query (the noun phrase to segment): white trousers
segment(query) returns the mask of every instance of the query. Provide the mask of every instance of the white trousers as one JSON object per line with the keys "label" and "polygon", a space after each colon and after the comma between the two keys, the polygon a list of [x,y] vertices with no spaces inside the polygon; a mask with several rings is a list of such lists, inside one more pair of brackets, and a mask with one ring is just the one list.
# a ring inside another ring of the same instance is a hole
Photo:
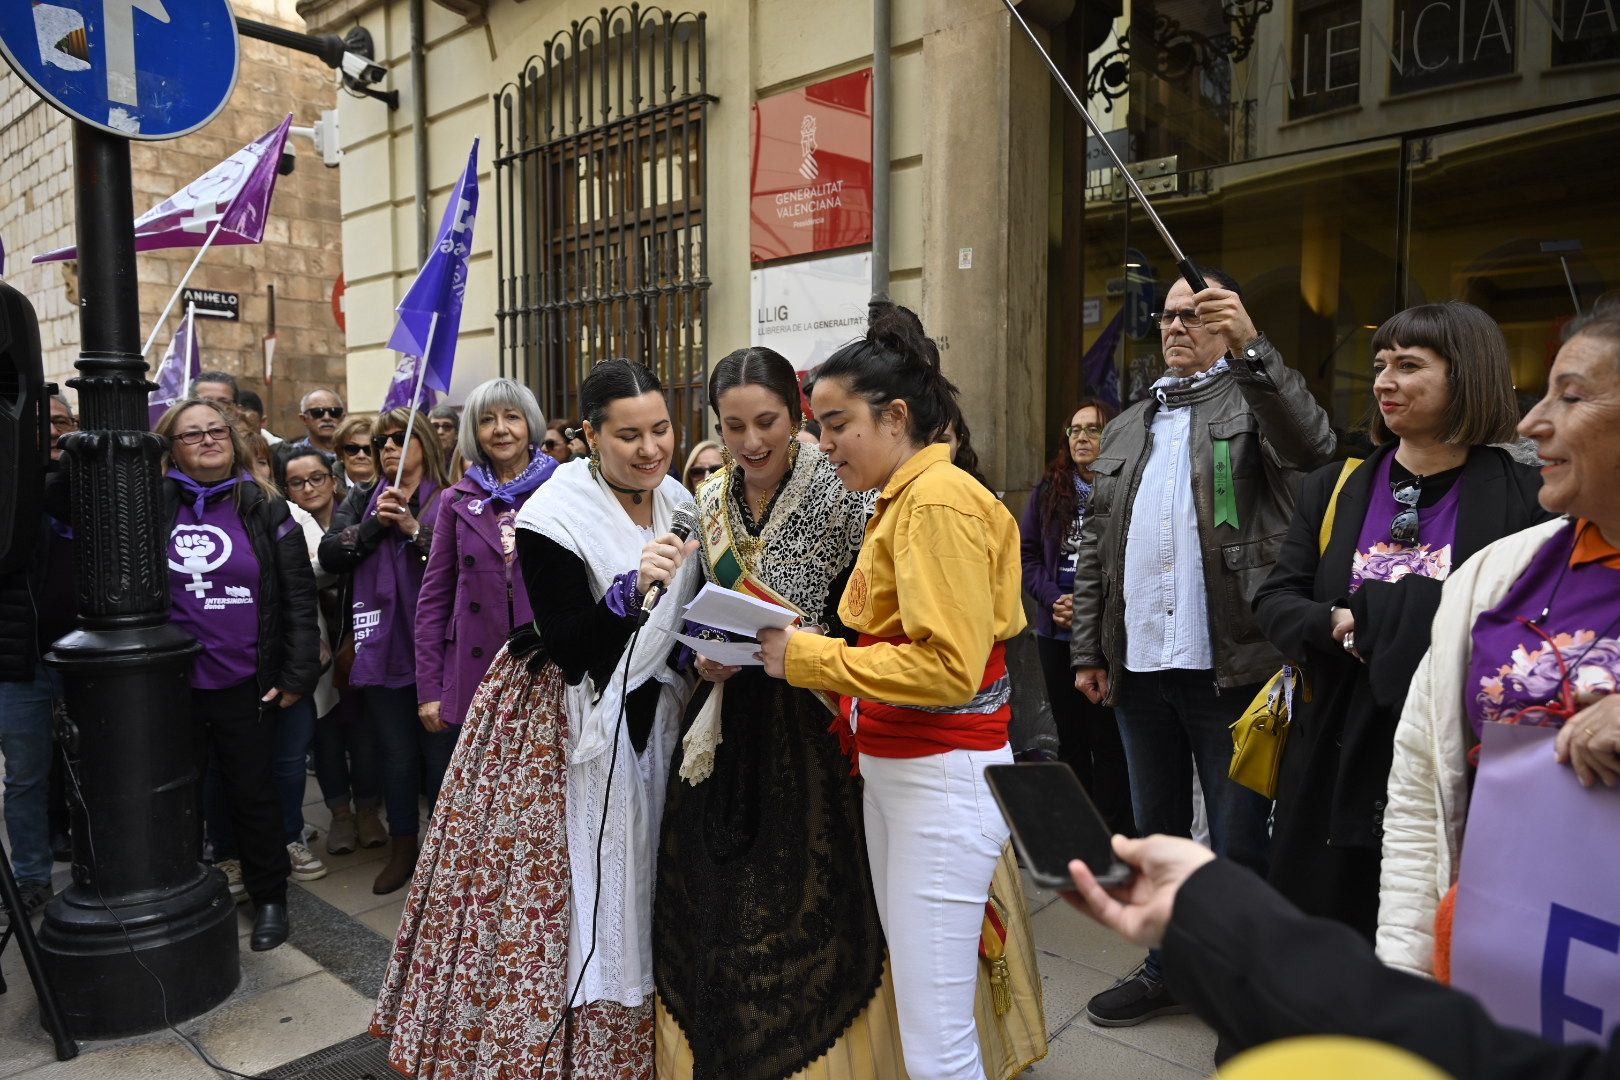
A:
{"label": "white trousers", "polygon": [[1009,830],[982,776],[985,765],[1012,762],[1009,746],[993,751],[954,750],[948,753],[905,759],[859,756],[864,785],[865,832],[878,911],[887,940],[905,1063],[911,1080],[986,1080],[974,1017],[979,939],[991,880]]}

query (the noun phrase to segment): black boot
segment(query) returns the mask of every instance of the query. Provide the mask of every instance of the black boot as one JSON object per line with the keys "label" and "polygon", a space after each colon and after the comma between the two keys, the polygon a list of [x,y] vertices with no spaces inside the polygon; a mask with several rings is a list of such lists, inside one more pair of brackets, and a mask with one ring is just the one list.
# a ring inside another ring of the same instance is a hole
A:
{"label": "black boot", "polygon": [[259,905],[256,912],[250,942],[252,951],[266,951],[276,948],[287,940],[289,932],[289,923],[286,902],[270,902]]}

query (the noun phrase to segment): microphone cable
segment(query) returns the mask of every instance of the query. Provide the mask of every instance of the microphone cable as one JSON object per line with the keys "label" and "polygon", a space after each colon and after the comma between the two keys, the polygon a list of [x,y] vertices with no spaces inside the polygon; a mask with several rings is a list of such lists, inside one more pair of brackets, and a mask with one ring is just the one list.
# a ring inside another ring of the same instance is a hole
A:
{"label": "microphone cable", "polygon": [[[595,850],[595,878],[591,925],[591,940],[578,977],[563,1002],[557,1019],[544,1045],[537,1072],[543,1074],[554,1041],[567,1019],[574,999],[580,991],[597,947],[602,882],[601,877],[605,830],[619,749],[620,739],[627,713],[628,701],[628,679],[632,656],[643,625],[638,622],[625,649],[619,714],[615,722],[607,779],[603,796],[602,810]],[[570,875],[570,892],[572,889],[572,875]]]}

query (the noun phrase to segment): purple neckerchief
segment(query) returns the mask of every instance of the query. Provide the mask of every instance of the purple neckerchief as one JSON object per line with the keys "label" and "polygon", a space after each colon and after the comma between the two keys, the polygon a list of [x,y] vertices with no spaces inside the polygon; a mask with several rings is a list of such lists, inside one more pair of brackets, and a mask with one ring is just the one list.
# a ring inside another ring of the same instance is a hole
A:
{"label": "purple neckerchief", "polygon": [[[521,473],[512,480],[504,483],[496,478],[493,470],[482,464],[474,464],[469,467],[466,474],[488,493],[487,503],[503,502],[509,506],[515,506],[518,498],[535,490],[559,464],[549,455],[540,452],[539,446],[530,445],[530,462]],[[483,508],[468,507],[474,513],[481,513]]]}
{"label": "purple neckerchief", "polygon": [[186,493],[192,497],[192,507],[195,517],[202,518],[206,501],[214,496],[228,491],[247,478],[247,474],[240,472],[229,478],[216,484],[204,486],[180,470],[170,469],[166,475],[177,482]]}

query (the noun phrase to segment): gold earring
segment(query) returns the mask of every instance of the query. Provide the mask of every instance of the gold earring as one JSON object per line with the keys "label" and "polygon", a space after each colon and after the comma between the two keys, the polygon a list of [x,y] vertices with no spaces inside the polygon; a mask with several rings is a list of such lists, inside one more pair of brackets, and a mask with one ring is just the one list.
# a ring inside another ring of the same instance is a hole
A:
{"label": "gold earring", "polygon": [[735,462],[727,446],[722,442],[720,449],[723,463],[728,470],[735,466]]}

